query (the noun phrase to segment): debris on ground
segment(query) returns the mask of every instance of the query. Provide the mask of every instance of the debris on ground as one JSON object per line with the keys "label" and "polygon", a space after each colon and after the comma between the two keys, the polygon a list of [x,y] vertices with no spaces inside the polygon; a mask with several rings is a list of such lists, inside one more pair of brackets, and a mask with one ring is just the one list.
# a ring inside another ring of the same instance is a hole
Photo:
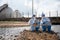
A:
{"label": "debris on ground", "polygon": [[34,31],[36,32],[32,32],[28,30],[24,30],[24,31],[20,33],[19,38],[18,36],[17,40],[58,40],[59,38],[59,36],[54,32],[49,33],[47,32],[39,32],[41,31],[38,32]]}

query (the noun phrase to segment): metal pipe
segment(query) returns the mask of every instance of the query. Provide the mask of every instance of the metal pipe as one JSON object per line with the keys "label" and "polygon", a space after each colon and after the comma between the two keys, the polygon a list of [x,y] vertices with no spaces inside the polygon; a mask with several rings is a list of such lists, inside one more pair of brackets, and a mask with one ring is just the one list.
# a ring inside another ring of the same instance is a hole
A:
{"label": "metal pipe", "polygon": [[32,16],[33,14],[33,0],[32,1]]}

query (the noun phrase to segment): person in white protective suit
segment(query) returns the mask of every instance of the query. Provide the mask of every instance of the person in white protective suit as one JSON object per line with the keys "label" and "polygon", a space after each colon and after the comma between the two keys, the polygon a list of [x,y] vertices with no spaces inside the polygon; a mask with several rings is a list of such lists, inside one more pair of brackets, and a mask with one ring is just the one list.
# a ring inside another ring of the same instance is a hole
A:
{"label": "person in white protective suit", "polygon": [[50,32],[51,32],[51,22],[49,18],[44,16],[46,15],[43,13],[42,14],[41,17],[42,15],[41,19],[41,23],[40,24],[42,27],[43,32],[47,31]]}
{"label": "person in white protective suit", "polygon": [[36,15],[33,15],[31,19],[28,21],[30,22],[28,22],[31,27],[31,31],[39,31],[40,25],[40,21],[36,19]]}

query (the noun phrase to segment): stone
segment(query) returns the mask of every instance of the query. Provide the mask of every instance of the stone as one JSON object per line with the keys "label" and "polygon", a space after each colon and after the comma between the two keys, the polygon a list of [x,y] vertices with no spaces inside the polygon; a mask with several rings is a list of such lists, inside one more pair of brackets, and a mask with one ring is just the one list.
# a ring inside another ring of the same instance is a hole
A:
{"label": "stone", "polygon": [[0,36],[0,39],[4,37]]}

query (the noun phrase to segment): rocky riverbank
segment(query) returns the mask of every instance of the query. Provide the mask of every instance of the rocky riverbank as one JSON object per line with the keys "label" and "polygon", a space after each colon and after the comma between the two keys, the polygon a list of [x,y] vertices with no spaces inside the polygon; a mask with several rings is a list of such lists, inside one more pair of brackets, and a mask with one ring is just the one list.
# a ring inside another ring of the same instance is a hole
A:
{"label": "rocky riverbank", "polygon": [[37,32],[35,32],[37,31],[33,32],[25,30],[26,31],[21,32],[18,38],[16,39],[19,40],[59,40],[59,36],[56,36],[58,35],[54,32],[50,33],[46,32],[39,32],[41,31]]}

